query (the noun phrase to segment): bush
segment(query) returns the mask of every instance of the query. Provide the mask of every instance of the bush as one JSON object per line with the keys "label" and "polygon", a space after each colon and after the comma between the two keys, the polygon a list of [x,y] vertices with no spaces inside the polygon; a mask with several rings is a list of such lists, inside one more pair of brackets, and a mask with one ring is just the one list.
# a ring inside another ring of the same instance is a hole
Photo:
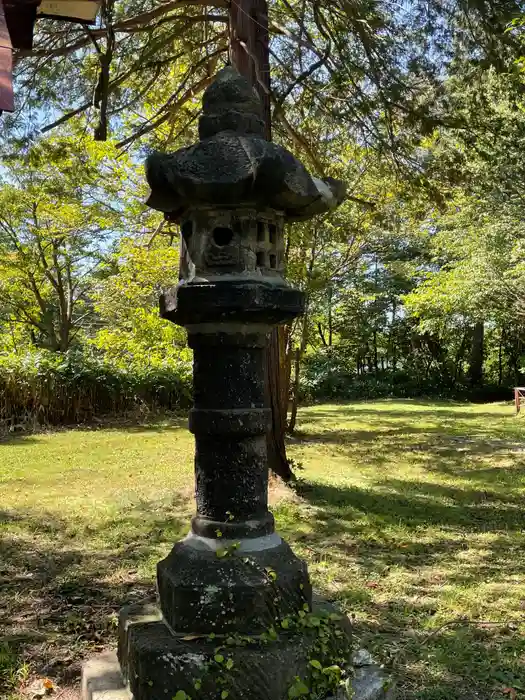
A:
{"label": "bush", "polygon": [[62,355],[44,351],[24,355],[0,354],[0,426],[11,428],[21,425],[38,424],[62,425],[82,423],[101,416],[126,414],[142,406],[152,410],[173,410],[191,405],[191,364],[183,361],[170,361],[162,365],[144,366],[137,365],[124,369],[109,363],[99,356],[87,352],[75,351]]}
{"label": "bush", "polygon": [[382,398],[436,398],[486,402],[512,399],[512,387],[487,384],[477,387],[459,383],[453,385],[447,384],[437,372],[422,379],[415,371],[399,370],[357,375],[354,369],[350,367],[345,358],[335,352],[321,351],[305,358],[300,383],[300,400],[306,402],[332,400],[372,400]]}

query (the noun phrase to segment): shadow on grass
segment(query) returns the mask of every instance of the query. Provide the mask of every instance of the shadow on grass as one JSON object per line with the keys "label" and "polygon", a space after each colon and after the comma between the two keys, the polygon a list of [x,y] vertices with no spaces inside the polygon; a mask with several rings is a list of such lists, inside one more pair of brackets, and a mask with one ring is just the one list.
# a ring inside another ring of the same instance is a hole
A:
{"label": "shadow on grass", "polygon": [[37,439],[36,435],[28,433],[0,433],[0,457],[1,453],[2,446],[6,445],[13,446],[22,445],[30,443],[36,443]]}
{"label": "shadow on grass", "polygon": [[[384,467],[400,458],[421,466],[428,471],[438,472],[473,482],[481,488],[489,483],[496,490],[514,486],[519,482],[525,468],[525,435],[513,417],[496,416],[492,413],[469,413],[438,410],[434,412],[423,411],[421,405],[412,404],[409,412],[399,411],[396,418],[392,413],[353,405],[348,407],[338,406],[335,411],[318,411],[308,415],[306,429],[295,433],[290,439],[290,444],[305,447],[321,444],[333,446],[337,454],[370,466]],[[353,430],[352,423],[361,414],[366,415],[366,421],[370,427],[364,430],[360,421]],[[497,465],[498,460],[512,458],[512,465],[506,464],[504,469]],[[496,466],[485,467],[482,461],[493,456]],[[477,416],[480,420],[476,423],[468,421]],[[495,418],[494,422],[487,421],[486,417]],[[340,429],[346,422],[348,429]]]}
{"label": "shadow on grass", "polygon": [[[316,455],[317,445],[323,445],[325,460],[330,453],[337,457],[339,474],[346,458],[350,469],[363,470],[371,486],[298,481],[296,489],[305,507],[292,508],[280,518],[285,536],[307,553],[319,585],[338,599],[347,612],[356,612],[355,626],[361,641],[386,661],[393,660],[396,674],[401,678],[398,700],[502,700],[508,697],[525,698],[525,639],[519,626],[476,619],[476,610],[492,611],[498,620],[506,604],[497,604],[497,599],[509,601],[508,616],[525,621],[519,607],[519,586],[525,578],[525,513],[522,505],[525,474],[525,441],[510,405],[508,417],[484,409],[464,410],[458,405],[406,400],[402,408],[361,404],[316,410],[305,416],[305,430],[292,438],[292,444],[313,449],[304,456]],[[440,627],[442,621],[461,616],[467,609],[474,619]]]}
{"label": "shadow on grass", "polygon": [[[353,487],[299,481],[296,492],[315,509],[306,514],[312,530],[299,536],[292,528],[286,534],[292,542],[306,547],[312,562],[328,561],[342,573],[336,597],[347,611],[363,611],[367,622],[356,622],[356,630],[362,642],[386,661],[392,661],[401,680],[398,698],[409,700],[451,700],[503,698],[502,688],[525,688],[525,670],[521,660],[525,650],[525,641],[517,627],[463,623],[428,634],[428,626],[439,610],[440,587],[464,589],[488,582],[505,587],[510,580],[522,581],[525,574],[525,560],[523,556],[525,518],[519,495],[421,482],[406,482],[401,479],[387,478],[376,484],[374,491]],[[383,579],[393,570],[403,571],[407,577],[401,589],[381,591]],[[372,589],[362,585],[344,585],[344,573],[349,567],[358,568],[365,580],[373,582]],[[492,535],[489,540],[476,540],[485,533]],[[440,534],[432,539],[433,528]]]}
{"label": "shadow on grass", "polygon": [[329,408],[323,407],[316,407],[304,415],[307,423],[315,425],[323,424],[327,421],[346,419],[350,420],[361,417],[370,422],[383,421],[393,421],[397,425],[399,420],[409,421],[413,427],[415,422],[419,420],[448,423],[459,423],[463,422],[472,430],[472,422],[479,422],[490,418],[500,420],[516,420],[513,402],[496,404],[501,407],[506,407],[506,414],[501,413],[481,406],[473,408],[473,404],[467,402],[439,401],[416,399],[387,399],[370,402],[366,401],[349,404],[341,403],[331,404]]}
{"label": "shadow on grass", "polygon": [[371,606],[372,615],[378,615],[381,623],[356,626],[364,645],[377,656],[389,655],[398,681],[396,700],[505,700],[510,697],[521,700],[525,677],[520,656],[524,652],[523,638],[509,625],[477,625],[466,622],[437,630],[431,635],[417,631],[418,619],[429,614],[428,610],[421,611],[418,607],[405,604],[397,609],[391,607],[381,611],[381,606]]}
{"label": "shadow on grass", "polygon": [[[321,422],[327,419],[333,419],[342,415],[350,417],[359,417],[357,416],[384,418],[389,419],[410,418],[416,415],[422,418],[430,419],[434,418],[448,420],[461,420],[470,421],[494,417],[494,411],[479,409],[473,410],[461,410],[471,406],[467,403],[439,402],[434,403],[430,401],[426,402],[418,400],[411,401],[398,399],[393,402],[397,405],[401,404],[405,407],[401,411],[397,408],[389,408],[389,401],[381,401],[373,402],[375,407],[370,406],[368,402],[350,404],[333,404],[333,410],[316,410],[308,414],[308,423]],[[508,403],[508,418],[514,418],[514,404]],[[381,409],[376,408],[381,405]],[[453,410],[454,406],[458,410]]]}
{"label": "shadow on grass", "polygon": [[[388,479],[381,483],[380,491],[370,491],[353,487],[342,487],[318,483],[298,482],[296,489],[301,497],[316,507],[314,533],[303,537],[310,544],[329,549],[331,556],[343,558],[358,553],[359,564],[373,575],[394,564],[408,564],[412,566],[440,566],[456,557],[457,553],[470,547],[469,535],[488,533],[495,535],[490,544],[490,555],[484,558],[483,563],[469,571],[464,564],[459,578],[463,581],[483,580],[482,574],[492,573],[506,578],[514,573],[525,573],[525,561],[521,556],[513,558],[510,542],[514,536],[521,534],[525,525],[525,516],[518,495],[502,502],[500,495],[489,491],[466,490],[433,484],[408,482]],[[423,528],[435,527],[451,535],[433,542],[409,542],[401,548],[390,539],[388,533],[394,527],[415,535]]]}
{"label": "shadow on grass", "polygon": [[188,423],[187,413],[179,412],[171,414],[154,414],[142,418],[130,417],[109,417],[89,422],[63,426],[41,426],[37,431],[25,430],[13,432],[0,432],[0,450],[3,445],[15,446],[38,442],[39,436],[52,433],[79,431],[86,432],[109,431],[113,430],[138,434],[156,432],[160,433],[172,430],[187,429]]}
{"label": "shadow on grass", "polygon": [[188,412],[174,414],[151,416],[139,421],[131,419],[126,421],[121,421],[114,419],[102,422],[95,426],[78,426],[82,429],[113,429],[132,433],[151,432],[161,432],[188,428]]}
{"label": "shadow on grass", "polygon": [[[87,519],[76,524],[46,512],[0,511],[0,588],[2,592],[0,615],[1,641],[8,646],[16,658],[30,664],[31,670],[39,675],[50,676],[58,685],[77,683],[82,662],[86,656],[116,643],[116,614],[123,605],[155,595],[154,562],[168,552],[173,542],[184,535],[188,526],[187,501],[181,497],[162,507],[157,503],[144,502],[105,521],[94,525]],[[145,572],[140,567],[152,559],[151,569]]]}
{"label": "shadow on grass", "polygon": [[[460,528],[467,533],[489,532],[514,530],[519,532],[525,525],[525,515],[519,498],[510,496],[508,500],[502,502],[500,495],[494,492],[452,488],[433,484],[408,482],[387,479],[382,481],[379,488],[373,491],[356,488],[304,482],[299,482],[297,489],[299,495],[317,506],[321,506],[320,513],[330,529],[330,523],[336,523],[335,527],[342,527],[340,520],[341,514],[348,516],[347,526],[352,527],[352,513],[371,516],[384,526],[393,525],[415,530],[422,526],[436,526],[453,529]],[[442,500],[450,498],[450,503]]]}

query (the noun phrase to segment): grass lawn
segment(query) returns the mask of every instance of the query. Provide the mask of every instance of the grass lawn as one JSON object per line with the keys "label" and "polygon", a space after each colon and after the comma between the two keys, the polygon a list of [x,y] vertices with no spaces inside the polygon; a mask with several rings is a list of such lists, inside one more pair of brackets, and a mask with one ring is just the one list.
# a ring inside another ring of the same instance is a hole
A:
{"label": "grass lawn", "polygon": [[[300,432],[289,443],[289,455],[302,464],[296,489],[274,488],[273,505],[279,529],[309,564],[314,586],[335,600],[354,618],[357,638],[393,668],[399,679],[399,700],[515,700],[525,698],[525,423],[514,417],[511,405],[464,405],[410,401],[383,401],[306,408],[300,413]],[[11,698],[35,676],[48,676],[63,688],[75,686],[84,656],[114,641],[116,613],[120,605],[154,593],[154,564],[187,529],[191,512],[193,443],[181,420],[140,427],[68,431],[16,438],[0,444],[0,586],[2,601],[0,616],[0,698]]]}

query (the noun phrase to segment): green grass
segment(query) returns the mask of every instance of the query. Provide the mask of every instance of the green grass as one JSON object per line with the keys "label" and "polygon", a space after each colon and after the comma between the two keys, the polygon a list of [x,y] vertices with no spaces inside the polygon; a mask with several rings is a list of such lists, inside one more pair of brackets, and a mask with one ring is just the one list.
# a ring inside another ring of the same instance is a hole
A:
{"label": "green grass", "polygon": [[[355,620],[356,636],[394,670],[399,680],[400,700],[501,700],[525,697],[525,423],[513,417],[511,405],[464,405],[410,401],[387,401],[306,408],[300,414],[299,434],[289,442],[289,455],[303,464],[296,490],[276,489],[273,498],[278,527],[309,565],[314,585],[339,603]],[[143,427],[72,431],[16,438],[0,446],[1,535],[0,584],[6,606],[0,612],[0,629],[6,630],[4,647],[0,646],[0,681],[14,690],[34,674],[47,675],[66,685],[75,681],[81,659],[114,639],[115,613],[122,604],[154,593],[154,564],[187,529],[191,511],[193,444],[181,421]]]}

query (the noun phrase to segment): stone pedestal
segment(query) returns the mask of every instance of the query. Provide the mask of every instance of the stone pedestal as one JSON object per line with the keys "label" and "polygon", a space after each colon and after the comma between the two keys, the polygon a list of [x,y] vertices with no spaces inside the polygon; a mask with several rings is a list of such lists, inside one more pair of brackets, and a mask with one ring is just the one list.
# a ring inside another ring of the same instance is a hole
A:
{"label": "stone pedestal", "polygon": [[[266,434],[271,417],[265,398],[265,350],[273,326],[291,321],[303,311],[303,294],[284,281],[284,223],[322,212],[340,201],[345,188],[335,181],[316,182],[288,151],[264,140],[259,100],[246,81],[231,69],[223,70],[204,95],[199,144],[170,155],[157,154],[148,159],[147,175],[152,191],[148,203],[181,224],[181,283],[161,298],[161,315],[186,329],[194,357],[194,404],[188,424],[195,437],[196,516],[192,519],[190,532],[157,567],[158,603],[124,609],[120,617],[118,658],[123,681],[134,700],[286,700],[310,682],[317,698],[326,681],[326,695],[337,686],[338,670],[322,670],[335,662],[344,664],[350,657],[350,628],[312,611],[312,593],[306,565],[275,532],[273,517],[268,509],[268,476]],[[84,676],[84,699],[95,700],[104,682],[89,666]],[[115,679],[105,664],[105,677]]]}
{"label": "stone pedestal", "polygon": [[[116,653],[101,654],[89,661],[83,669],[82,700],[135,700],[122,674],[136,673],[141,680],[137,683],[140,695],[154,700],[175,697],[183,691],[192,698],[219,698],[226,691],[228,698],[245,698],[249,700],[289,700],[288,692],[298,677],[307,678],[311,669],[307,660],[311,654],[312,637],[307,634],[281,635],[279,640],[264,644],[220,647],[219,640],[197,639],[189,640],[173,634],[161,620],[156,609],[157,620],[152,620],[152,612],[148,605],[135,605],[122,611],[120,663]],[[326,700],[394,700],[394,689],[388,676],[369,656],[365,661],[354,658],[349,666],[347,686],[341,685],[334,695],[327,695]],[[139,659],[126,656],[127,648],[140,655]],[[215,659],[219,654],[224,659],[220,664]],[[314,602],[314,612],[321,613]]]}
{"label": "stone pedestal", "polygon": [[121,636],[119,646],[120,666],[132,689],[134,698],[172,698],[181,690],[193,698],[217,698],[226,690],[230,699],[269,700],[285,700],[296,677],[305,678],[309,673],[309,660],[316,638],[315,630],[280,631],[273,639],[270,635],[238,634],[210,636],[185,635],[172,632],[163,620],[151,621],[146,610],[137,605],[123,611],[121,615]]}
{"label": "stone pedestal", "polygon": [[178,288],[175,295],[163,297],[162,316],[187,327],[194,356],[194,405],[188,422],[196,440],[195,466],[197,511],[189,537],[176,545],[169,556],[157,566],[160,604],[166,622],[177,632],[206,633],[226,632],[261,633],[280,618],[311,604],[311,589],[305,565],[275,533],[273,517],[268,509],[268,474],[265,438],[270,416],[265,400],[264,355],[271,324],[293,318],[302,310],[303,296],[296,290],[259,281],[241,280],[206,283],[193,281]]}

